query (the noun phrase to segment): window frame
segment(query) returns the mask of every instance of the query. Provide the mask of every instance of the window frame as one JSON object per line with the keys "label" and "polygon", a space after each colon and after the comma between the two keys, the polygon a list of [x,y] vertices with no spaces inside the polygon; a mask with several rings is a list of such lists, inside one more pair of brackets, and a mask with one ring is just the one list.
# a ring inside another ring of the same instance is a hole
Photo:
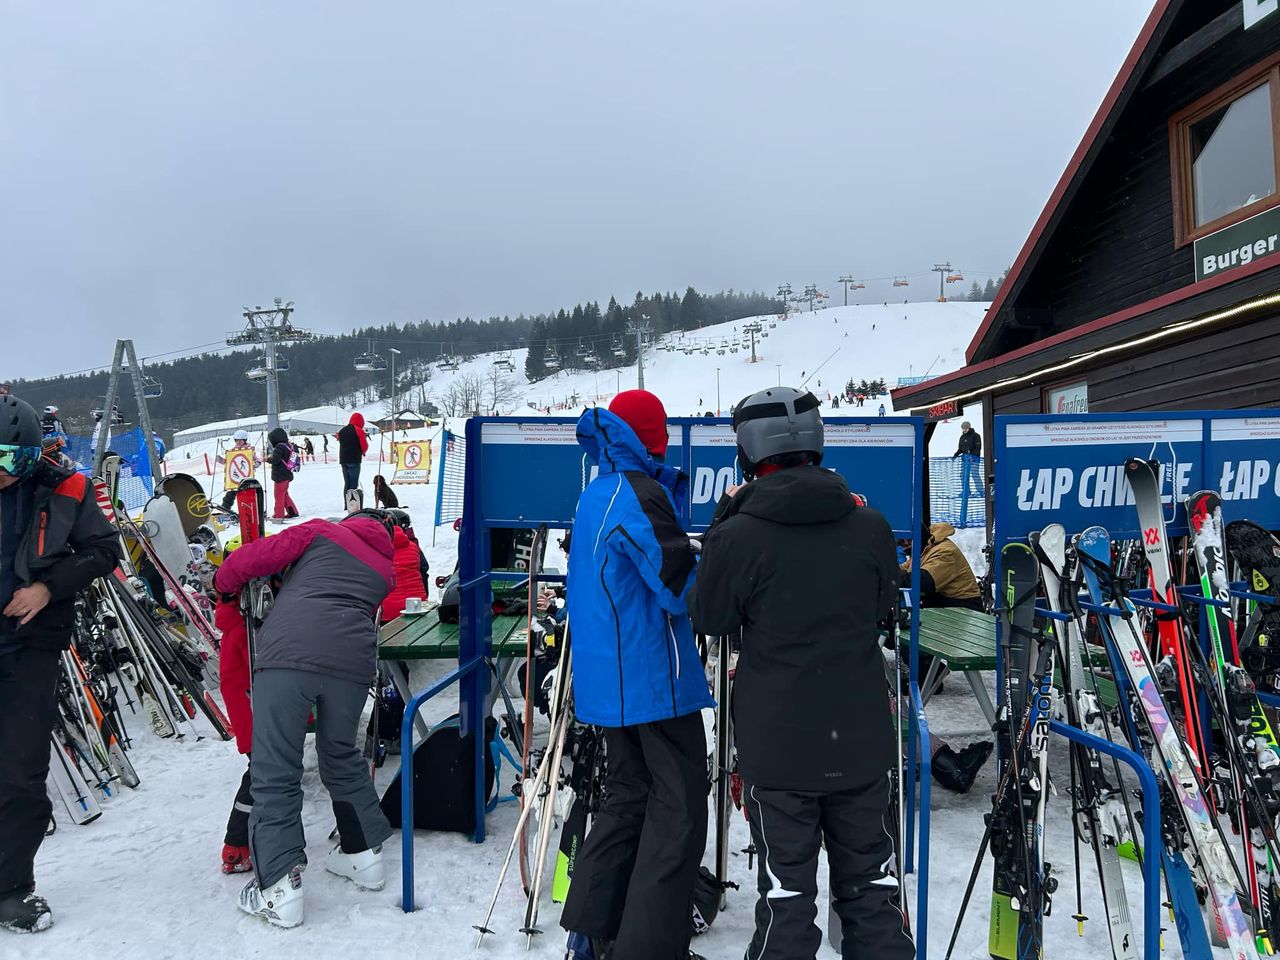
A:
{"label": "window frame", "polygon": [[[1222,229],[1280,205],[1280,53],[1276,53],[1198,99],[1172,116],[1168,122],[1171,161],[1175,247],[1182,247]],[[1273,159],[1276,189],[1270,196],[1238,209],[1200,226],[1194,224],[1193,172],[1189,135],[1191,126],[1217,110],[1257,88],[1270,81]]]}

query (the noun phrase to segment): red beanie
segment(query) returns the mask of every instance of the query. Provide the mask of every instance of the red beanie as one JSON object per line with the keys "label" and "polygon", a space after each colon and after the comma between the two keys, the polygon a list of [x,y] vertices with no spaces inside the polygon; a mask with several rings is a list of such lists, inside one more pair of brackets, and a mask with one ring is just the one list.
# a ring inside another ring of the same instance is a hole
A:
{"label": "red beanie", "polygon": [[608,409],[631,427],[647,451],[665,457],[668,445],[668,438],[665,409],[660,399],[650,392],[638,389],[621,392],[614,397]]}

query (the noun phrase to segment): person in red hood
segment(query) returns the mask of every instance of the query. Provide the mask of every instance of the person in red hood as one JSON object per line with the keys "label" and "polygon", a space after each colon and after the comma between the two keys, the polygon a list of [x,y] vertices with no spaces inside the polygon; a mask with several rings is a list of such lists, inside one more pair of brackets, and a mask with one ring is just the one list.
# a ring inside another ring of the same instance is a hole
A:
{"label": "person in red hood", "polygon": [[339,462],[342,472],[344,484],[344,495],[346,490],[360,489],[360,472],[362,460],[368,449],[368,439],[365,433],[365,423],[362,413],[353,412],[347,425],[341,428],[336,435],[339,443]]}

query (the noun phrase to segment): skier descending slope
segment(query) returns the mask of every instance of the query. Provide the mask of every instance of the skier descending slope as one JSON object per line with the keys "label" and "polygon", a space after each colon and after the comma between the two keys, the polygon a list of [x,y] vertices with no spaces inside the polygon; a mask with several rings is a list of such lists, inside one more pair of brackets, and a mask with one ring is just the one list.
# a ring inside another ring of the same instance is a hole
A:
{"label": "skier descending slope", "polygon": [[21,932],[44,930],[53,923],[46,901],[34,894],[34,859],[50,821],[51,806],[45,785],[50,763],[50,736],[57,712],[56,689],[61,669],[61,652],[71,643],[75,594],[97,578],[108,575],[120,559],[118,534],[96,504],[92,486],[80,475],[41,457],[42,427],[34,409],[16,397],[0,395],[0,825],[0,928]]}
{"label": "skier descending slope", "polygon": [[727,491],[705,540],[690,605],[695,628],[706,635],[743,634],[734,695],[734,728],[750,826],[759,861],[756,927],[746,960],[813,960],[822,937],[815,925],[818,857],[823,840],[828,853],[832,899],[842,923],[844,957],[906,960],[916,954],[905,924],[894,876],[889,772],[896,762],[896,745],[876,624],[893,610],[899,581],[894,540],[888,523],[878,511],[857,505],[840,475],[820,468],[824,444],[818,399],[806,391],[781,386],[750,395],[734,408],[738,461],[749,483]]}
{"label": "skier descending slope", "polygon": [[222,563],[214,582],[221,594],[236,594],[252,580],[289,571],[260,632],[255,633],[252,682],[253,718],[249,844],[256,876],[240,894],[240,908],[285,928],[303,923],[301,872],[307,863],[302,822],[302,762],[308,717],[314,707],[321,778],[333,801],[341,843],[327,858],[326,869],[364,889],[379,890],[384,884],[381,845],[391,832],[356,739],[357,726],[376,672],[377,609],[394,584],[392,568],[392,522],[380,511],[362,511],[337,523],[316,519],[240,547]]}
{"label": "skier descending slope", "polygon": [[695,572],[695,553],[674,512],[675,497],[687,496],[687,478],[663,462],[669,440],[662,401],[644,390],[620,392],[607,411],[596,407],[585,412],[577,424],[577,440],[600,471],[578,500],[568,564],[568,621],[573,632],[573,692],[579,721],[603,727],[608,759],[604,799],[578,856],[560,924],[570,932],[567,958],[578,960],[688,960],[693,894],[707,837],[706,745],[700,710],[713,706],[689,623],[686,600]]}

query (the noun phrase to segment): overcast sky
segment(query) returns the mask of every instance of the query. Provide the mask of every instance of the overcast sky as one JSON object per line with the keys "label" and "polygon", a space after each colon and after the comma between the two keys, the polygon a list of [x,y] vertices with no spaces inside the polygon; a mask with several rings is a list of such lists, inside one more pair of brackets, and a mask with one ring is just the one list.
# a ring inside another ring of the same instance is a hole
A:
{"label": "overcast sky", "polygon": [[[374,0],[370,2],[43,2],[0,0],[0,377],[44,375],[107,363],[116,336],[133,336],[143,357],[213,341],[240,325],[239,309],[281,296],[297,301],[296,322],[329,333],[368,323],[544,311],[586,299],[630,299],[637,290],[758,288],[815,282],[838,297],[840,273],[871,277],[918,273],[947,258],[971,277],[1009,266],[1150,10],[1152,0],[969,1],[771,0]],[[927,275],[912,278],[912,298],[934,295]]]}

